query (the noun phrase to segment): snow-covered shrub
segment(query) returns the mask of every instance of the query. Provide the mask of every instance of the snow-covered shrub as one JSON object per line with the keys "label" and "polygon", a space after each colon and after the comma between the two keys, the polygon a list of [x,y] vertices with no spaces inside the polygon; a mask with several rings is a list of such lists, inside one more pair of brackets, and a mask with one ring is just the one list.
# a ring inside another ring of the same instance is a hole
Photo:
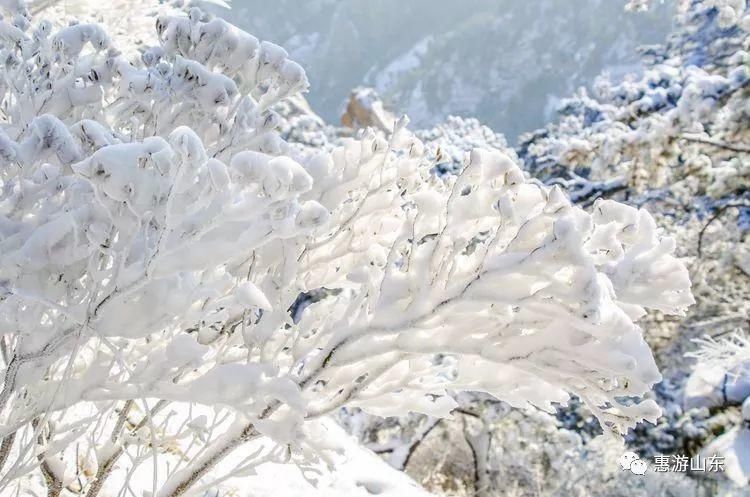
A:
{"label": "snow-covered shrub", "polygon": [[698,496],[705,495],[700,484],[678,473],[658,473],[648,470],[642,475],[622,470],[617,461],[627,449],[622,443],[607,437],[600,437],[585,443],[577,432],[561,428],[544,413],[525,413],[514,410],[511,414],[488,429],[491,439],[484,454],[478,456],[487,458],[487,466],[496,470],[491,476],[491,488],[497,493],[480,491],[479,495],[498,495],[498,489],[518,488],[517,495],[533,495],[555,497],[644,497],[662,495]]}
{"label": "snow-covered shrub", "polygon": [[684,394],[684,404],[688,407],[705,407],[709,408],[741,404],[746,398],[750,397],[750,343],[747,338],[740,334],[736,334],[722,340],[716,340],[709,337],[698,341],[701,347],[690,355],[697,358],[698,362],[686,384]]}
{"label": "snow-covered shrub", "polygon": [[[750,28],[750,17],[746,16],[747,0],[679,0],[675,2],[679,10],[683,12],[689,10],[689,8],[695,4],[699,4],[704,8],[712,10],[717,17],[720,24],[723,28],[730,28],[739,24],[745,29]],[[639,11],[648,9],[651,4],[656,3],[649,0],[629,0],[626,4],[626,9]]]}
{"label": "snow-covered shrub", "polygon": [[[693,307],[691,329],[685,341],[700,334],[729,331],[738,326],[745,326],[750,292],[746,283],[748,251],[750,200],[748,165],[750,158],[750,130],[747,117],[748,88],[747,51],[750,46],[750,33],[736,26],[725,28],[718,22],[716,10],[696,0],[678,17],[674,30],[665,45],[644,49],[644,74],[617,81],[602,75],[592,92],[581,91],[563,102],[557,122],[525,136],[519,148],[519,156],[531,172],[547,184],[563,185],[577,204],[587,207],[598,198],[623,199],[658,213],[658,223],[666,225],[678,240],[679,254],[694,258],[690,270],[699,306]],[[648,327],[653,330],[661,330],[660,337],[675,337],[677,324]],[[681,350],[671,360],[681,355],[688,350]]]}
{"label": "snow-covered shrub", "polygon": [[[508,149],[508,145],[504,136],[495,132],[475,119],[450,116],[443,122],[430,129],[420,130],[415,134],[428,145],[427,155],[435,164],[437,174],[455,173],[461,170],[465,153],[475,148],[487,148]],[[516,159],[515,153],[511,158]]]}
{"label": "snow-covered shrub", "polygon": [[736,333],[720,340],[705,338],[698,341],[700,348],[692,354],[698,361],[685,387],[685,403],[712,408],[725,409],[730,406],[740,404],[740,410],[736,423],[704,447],[702,454],[721,454],[726,460],[726,474],[722,475],[740,486],[750,486],[750,342],[744,334]]}
{"label": "snow-covered shrub", "polygon": [[[598,79],[593,95],[583,90],[563,102],[559,122],[524,138],[521,149],[527,166],[536,173],[548,177],[573,175],[572,187],[592,190],[604,195],[630,186],[635,194],[654,188],[670,186],[672,195],[680,197],[704,196],[715,200],[719,209],[731,196],[735,202],[748,190],[750,179],[748,164],[750,149],[747,125],[750,72],[747,67],[750,39],[748,32],[736,26],[723,28],[713,2],[693,2],[678,18],[678,27],[663,47],[652,47],[643,53],[648,67],[642,76],[634,76],[617,83],[605,76]],[[743,1],[734,7],[746,9]]]}
{"label": "snow-covered shrub", "polygon": [[[515,161],[501,150],[473,150],[458,174],[438,177],[425,157],[425,145],[398,121],[387,139],[369,130],[330,151],[291,146],[278,135],[281,119],[273,105],[307,88],[305,73],[279,46],[262,41],[194,8],[185,16],[166,12],[155,21],[160,46],[144,49],[138,63],[121,54],[100,25],[76,23],[63,27],[30,19],[23,6],[5,6],[8,16],[0,20],[0,157],[0,329],[4,373],[0,396],[2,489],[17,489],[28,473],[40,472],[50,493],[140,490],[162,497],[175,497],[211,486],[267,460],[326,461],[325,433],[306,422],[348,405],[382,417],[411,411],[446,417],[456,405],[446,389],[484,391],[515,406],[551,409],[574,392],[609,431],[622,433],[643,419],[654,422],[660,411],[654,400],[642,399],[661,378],[637,321],[650,309],[679,314],[692,302],[687,270],[673,255],[675,241],[662,235],[648,212],[611,201],[598,202],[589,213],[571,203],[561,189],[527,179]],[[262,437],[270,442],[223,475],[211,473],[243,443]]]}
{"label": "snow-covered shrub", "polygon": [[[658,473],[648,469],[644,476],[621,470],[618,460],[629,449],[621,442],[606,436],[588,440],[578,432],[564,427],[554,417],[542,412],[524,411],[513,409],[498,417],[477,417],[478,411],[462,411],[456,414],[461,423],[439,423],[413,452],[407,472],[438,495],[493,497],[497,495],[567,497],[642,497],[674,494],[682,496],[725,495],[708,491],[713,486],[678,473]],[[642,456],[644,461],[653,461],[650,457]]]}
{"label": "snow-covered shrub", "polygon": [[[667,379],[654,390],[664,412],[656,426],[639,425],[627,438],[629,447],[643,455],[708,453],[725,441],[724,431],[734,432],[740,418],[734,405],[742,402],[747,394],[746,368],[740,363],[709,364],[702,355],[691,375],[692,364],[683,357],[695,349],[689,339],[705,334],[725,334],[738,326],[747,331],[750,290],[747,267],[748,213],[750,209],[748,162],[750,158],[750,135],[747,116],[748,88],[747,57],[750,35],[741,25],[726,26],[715,2],[687,1],[666,44],[643,49],[645,72],[618,82],[604,75],[590,92],[582,90],[562,103],[558,122],[526,136],[518,152],[527,167],[546,183],[563,185],[580,205],[587,205],[598,198],[623,198],[659,213],[658,222],[666,224],[678,240],[678,254],[688,256],[697,303],[683,322],[649,323],[649,343],[656,346],[659,364],[668,366]],[[716,351],[728,350],[724,343]]]}

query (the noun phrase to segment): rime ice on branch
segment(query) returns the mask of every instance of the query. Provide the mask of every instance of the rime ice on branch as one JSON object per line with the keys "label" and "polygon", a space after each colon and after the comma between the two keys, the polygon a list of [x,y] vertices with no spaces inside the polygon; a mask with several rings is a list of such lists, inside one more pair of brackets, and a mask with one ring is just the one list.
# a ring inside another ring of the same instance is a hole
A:
{"label": "rime ice on branch", "polygon": [[[526,178],[518,165],[501,150],[473,150],[460,173],[440,178],[431,173],[423,144],[398,121],[388,138],[370,131],[329,151],[292,149],[275,131],[282,120],[272,105],[307,88],[305,72],[280,49],[192,8],[187,16],[163,15],[155,22],[161,45],[144,51],[137,64],[120,55],[100,26],[80,23],[55,30],[50,22],[31,23],[22,10],[1,20],[0,125],[1,184],[0,211],[0,327],[4,362],[0,459],[7,467],[0,487],[39,466],[50,486],[60,483],[78,462],[66,449],[75,439],[96,456],[96,477],[79,483],[94,497],[126,451],[133,466],[149,465],[149,447],[201,432],[181,457],[185,463],[152,475],[157,496],[179,496],[198,483],[240,443],[263,435],[307,459],[326,446],[304,423],[348,404],[382,416],[414,411],[446,417],[455,405],[447,390],[485,391],[514,405],[550,409],[573,393],[582,398],[606,428],[621,433],[644,419],[654,422],[660,410],[652,400],[641,400],[661,377],[636,322],[649,308],[680,315],[692,301],[686,268],[673,256],[674,240],[661,235],[648,212],[605,200],[587,212],[573,205],[559,188],[548,188]],[[191,411],[183,425],[158,429],[153,420],[168,405],[200,404],[230,414],[234,420],[221,436]],[[293,320],[290,312],[302,293],[326,290]],[[112,430],[86,429],[89,418]],[[141,404],[153,411],[132,420]]]}

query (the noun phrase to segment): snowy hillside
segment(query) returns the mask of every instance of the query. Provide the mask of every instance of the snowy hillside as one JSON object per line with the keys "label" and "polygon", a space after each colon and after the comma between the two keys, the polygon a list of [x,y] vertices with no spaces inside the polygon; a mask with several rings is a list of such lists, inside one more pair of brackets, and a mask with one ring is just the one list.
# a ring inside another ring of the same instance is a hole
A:
{"label": "snowy hillside", "polygon": [[218,8],[210,9],[256,35],[283,45],[306,69],[311,82],[310,101],[314,110],[329,122],[337,123],[350,89],[363,84],[374,87],[390,107],[407,113],[417,127],[431,126],[451,115],[477,118],[513,141],[519,133],[541,126],[551,116],[556,100],[569,94],[580,85],[588,85],[603,69],[619,75],[639,68],[636,46],[661,42],[669,29],[672,11],[668,2],[645,13],[625,13],[621,2],[604,0],[537,0],[473,0],[468,4],[446,0],[377,0],[325,0],[297,1],[233,0],[231,12]]}

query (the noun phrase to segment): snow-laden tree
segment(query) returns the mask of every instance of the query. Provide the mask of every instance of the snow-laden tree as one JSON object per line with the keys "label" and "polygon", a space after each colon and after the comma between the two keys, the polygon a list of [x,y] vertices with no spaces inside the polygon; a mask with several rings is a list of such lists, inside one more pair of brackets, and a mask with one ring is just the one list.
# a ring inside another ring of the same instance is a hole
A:
{"label": "snow-laden tree", "polygon": [[[748,395],[747,375],[742,364],[706,364],[702,356],[696,366],[684,359],[684,354],[695,350],[689,339],[706,334],[721,336],[738,329],[747,332],[750,301],[748,242],[750,205],[748,103],[750,80],[748,73],[750,34],[745,24],[725,26],[716,2],[692,1],[676,19],[675,28],[663,46],[644,48],[644,73],[616,82],[604,75],[590,92],[581,92],[564,102],[559,121],[528,136],[518,155],[546,182],[567,186],[573,199],[585,206],[597,198],[621,198],[659,213],[658,222],[670,225],[670,231],[678,240],[679,254],[688,257],[694,293],[698,302],[684,321],[654,323],[649,342],[660,348],[661,363],[671,368],[656,393],[665,413],[655,428],[641,425],[630,439],[632,448],[642,454],[696,454],[703,448],[714,451],[716,434],[731,430],[740,421],[733,404],[741,403]],[[725,350],[730,341],[714,350]]]}
{"label": "snow-laden tree", "polygon": [[[746,30],[750,25],[750,17],[746,16],[747,0],[679,0],[675,2],[680,12],[688,11],[693,5],[697,3],[702,5],[709,9],[714,9],[717,13],[719,22],[722,27],[729,28],[741,24]],[[639,11],[648,9],[654,2],[651,0],[628,0],[626,4],[626,9]]]}
{"label": "snow-laden tree", "polygon": [[[435,176],[423,144],[398,121],[387,138],[369,131],[330,150],[291,147],[276,133],[281,120],[273,105],[308,88],[305,73],[279,46],[262,41],[194,8],[186,15],[164,14],[155,21],[160,46],[143,50],[140,62],[121,55],[100,25],[77,23],[58,28],[48,21],[33,21],[22,5],[5,1],[6,16],[0,22],[0,187],[0,325],[3,367],[0,395],[0,488],[12,492],[35,471],[45,479],[49,495],[84,493],[89,497],[137,489],[162,497],[193,494],[267,460],[325,461],[326,437],[308,421],[350,405],[380,416],[413,411],[447,417],[455,405],[447,390],[484,391],[515,406],[550,409],[573,393],[582,399],[608,431],[621,432],[660,413],[654,400],[643,399],[660,376],[637,322],[649,308],[680,315],[692,301],[687,270],[672,254],[676,243],[661,233],[648,212],[611,201],[598,202],[589,213],[572,204],[562,190],[530,180],[503,150],[474,150],[456,175]],[[214,470],[243,443],[262,438],[270,442],[223,476]]]}
{"label": "snow-laden tree", "polygon": [[641,76],[631,76],[622,81],[614,81],[605,75],[597,80],[592,94],[584,89],[562,103],[560,120],[543,132],[527,135],[523,144],[525,161],[530,168],[542,176],[549,174],[551,168],[563,166],[573,173],[568,185],[577,188],[579,195],[590,195],[630,187],[636,193],[669,185],[676,196],[706,196],[717,199],[740,196],[747,191],[750,180],[747,160],[750,149],[747,135],[748,95],[750,91],[750,55],[749,26],[723,26],[720,5],[738,11],[737,15],[750,17],[744,1],[693,1],[676,18],[677,27],[663,46],[645,48],[644,57],[647,68]]}
{"label": "snow-laden tree", "polygon": [[738,332],[719,339],[708,337],[696,340],[699,348],[690,355],[698,360],[684,388],[684,404],[697,407],[726,409],[730,405],[740,405],[739,414],[733,421],[718,437],[706,444],[702,451],[702,455],[719,454],[726,459],[726,474],[716,476],[725,478],[740,486],[750,486],[750,340],[742,333]]}
{"label": "snow-laden tree", "polygon": [[664,45],[644,50],[645,72],[616,83],[604,74],[591,92],[583,91],[563,102],[558,121],[542,130],[527,134],[518,152],[526,167],[548,184],[559,184],[569,190],[572,200],[585,206],[600,198],[627,198],[636,205],[644,206],[662,215],[659,222],[673,225],[670,231],[679,241],[681,255],[694,256],[691,273],[699,303],[692,311],[701,323],[689,323],[700,329],[694,336],[707,332],[730,332],[737,327],[746,327],[750,301],[746,279],[750,272],[750,254],[746,243],[750,227],[750,135],[748,121],[750,31],[740,26],[722,27],[718,9],[706,2],[695,1],[677,19],[674,31]]}

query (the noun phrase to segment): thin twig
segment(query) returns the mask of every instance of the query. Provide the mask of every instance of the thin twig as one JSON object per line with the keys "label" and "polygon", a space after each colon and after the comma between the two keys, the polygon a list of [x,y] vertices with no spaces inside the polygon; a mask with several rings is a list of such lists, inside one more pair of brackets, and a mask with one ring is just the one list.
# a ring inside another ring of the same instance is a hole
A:
{"label": "thin twig", "polygon": [[719,208],[717,211],[708,221],[702,228],[699,233],[698,240],[698,248],[697,246],[698,257],[702,256],[703,239],[705,232],[710,225],[716,220],[726,211],[731,208],[750,208],[750,204],[743,204],[727,204]]}
{"label": "thin twig", "polygon": [[[51,437],[51,433],[44,434],[44,428],[39,429],[39,434],[37,438],[37,444],[41,447],[45,447],[37,456],[40,463],[40,468],[44,478],[47,488],[47,497],[58,497],[63,489],[63,483],[59,475],[58,476],[49,462],[46,453],[46,446]],[[40,421],[39,418],[32,420],[32,426],[36,429],[38,429],[40,425]]]}
{"label": "thin twig", "polygon": [[[100,463],[96,474],[86,494],[86,497],[96,497],[114,468],[117,461],[124,451],[128,443],[124,442],[115,448],[107,459]],[[110,437],[111,443],[115,444],[120,436],[121,431],[127,419],[128,414],[135,402],[132,400],[128,400],[123,407],[119,415],[115,426]],[[161,399],[149,412],[145,414],[139,423],[132,428],[131,433],[137,433],[141,428],[145,426],[152,417],[168,403]]]}
{"label": "thin twig", "polygon": [[9,456],[12,447],[17,433],[13,432],[3,438],[0,447],[0,470],[2,469]]}
{"label": "thin twig", "polygon": [[434,420],[431,425],[427,429],[423,430],[419,437],[411,444],[405,457],[404,456],[403,464],[401,468],[403,470],[406,468],[410,460],[417,449],[432,431],[441,423],[442,419],[438,418],[439,419]]}
{"label": "thin twig", "polygon": [[750,153],[750,146],[743,144],[733,144],[710,138],[703,137],[696,135],[686,134],[681,137],[687,141],[699,143],[740,153]]}

